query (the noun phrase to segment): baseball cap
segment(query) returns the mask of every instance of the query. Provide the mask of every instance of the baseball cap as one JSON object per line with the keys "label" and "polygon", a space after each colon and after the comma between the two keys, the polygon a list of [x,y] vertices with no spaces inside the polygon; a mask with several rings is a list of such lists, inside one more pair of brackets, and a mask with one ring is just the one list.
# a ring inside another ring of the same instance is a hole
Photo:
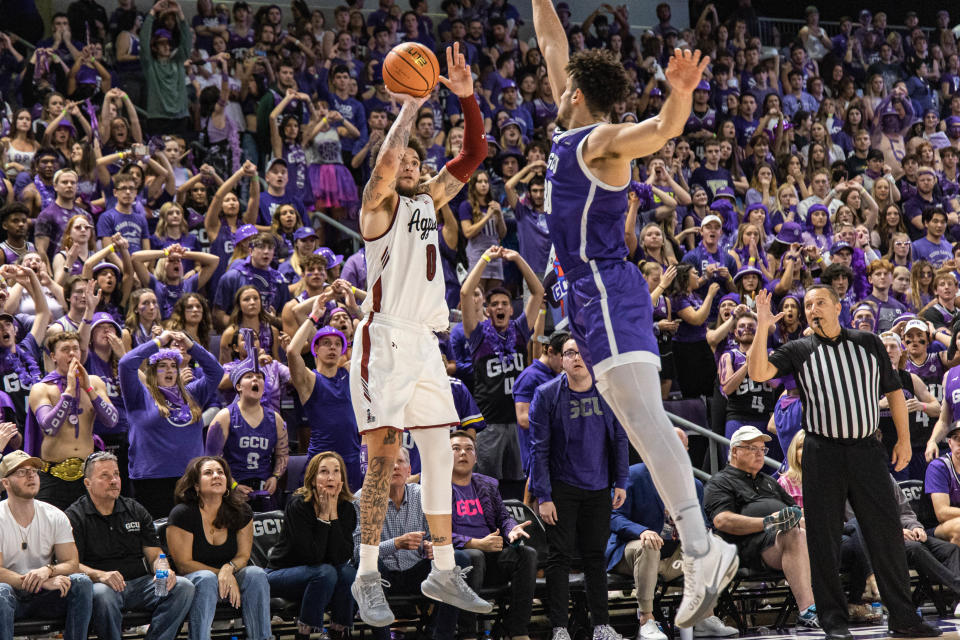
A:
{"label": "baseball cap", "polygon": [[714,215],[707,215],[701,222],[700,228],[702,229],[704,227],[708,224],[714,222],[718,223],[722,228],[722,220],[718,216]]}
{"label": "baseball cap", "polygon": [[849,251],[852,253],[853,249],[851,245],[844,241],[838,241],[832,245],[830,250],[830,254],[833,255],[843,250]]}
{"label": "baseball cap", "polygon": [[718,301],[718,305],[722,305],[726,301],[733,301],[734,303],[739,305],[741,302],[741,298],[739,294],[731,292],[733,293],[728,293],[720,298]]}
{"label": "baseball cap", "polygon": [[316,231],[312,227],[308,227],[304,226],[297,229],[294,233],[294,240],[301,240],[310,237],[318,238]]}
{"label": "baseball cap", "polygon": [[158,40],[165,39],[172,42],[173,37],[172,33],[168,29],[161,28],[154,32],[151,38],[151,42],[154,42]]}
{"label": "baseball cap", "polygon": [[505,79],[501,84],[501,92],[509,88],[517,88],[516,82],[510,79]]}
{"label": "baseball cap", "polygon": [[499,142],[496,137],[487,133],[486,140],[489,145],[495,146],[498,150],[502,148]]}
{"label": "baseball cap", "polygon": [[121,277],[121,271],[119,267],[113,263],[107,261],[103,261],[94,266],[92,270],[93,275],[96,276],[97,273],[105,269],[110,269],[114,271],[118,279]]}
{"label": "baseball cap", "polygon": [[960,431],[960,421],[958,421],[953,424],[945,435],[945,437],[949,438],[950,436],[959,431]]}
{"label": "baseball cap", "polygon": [[19,468],[25,464],[29,464],[38,469],[42,468],[43,464],[41,458],[33,457],[21,450],[16,450],[5,455],[0,463],[0,477],[7,477]]}
{"label": "baseball cap", "polygon": [[335,254],[332,250],[327,247],[319,247],[314,253],[323,256],[326,261],[326,268],[331,269],[341,264],[343,261],[344,256],[341,254]]}
{"label": "baseball cap", "polygon": [[95,312],[91,321],[91,331],[101,324],[108,323],[112,325],[117,331],[118,335],[122,332],[120,325],[116,322],[110,314],[105,312]]}
{"label": "baseball cap", "polygon": [[908,321],[904,329],[903,335],[905,335],[912,330],[918,330],[922,332],[926,335],[928,333],[929,329],[928,325],[923,321],[919,319],[915,318]]}
{"label": "baseball cap", "polygon": [[3,312],[0,315],[0,322],[5,320],[9,321],[15,325],[17,325],[16,317],[9,313]]}
{"label": "baseball cap", "polygon": [[571,13],[568,2],[561,2],[557,4],[556,9],[558,13],[562,11],[566,11],[569,15]]}
{"label": "baseball cap", "polygon": [[772,438],[755,427],[747,425],[749,426],[743,426],[736,430],[731,437],[731,447],[733,447],[752,440],[761,439],[765,442],[770,441]]}
{"label": "baseball cap", "polygon": [[323,336],[335,336],[340,338],[342,347],[341,355],[345,354],[347,350],[347,340],[345,335],[337,329],[331,326],[324,326],[318,330],[311,342],[311,352],[315,358],[316,356],[316,344]]}
{"label": "baseball cap", "polygon": [[236,245],[243,241],[252,237],[256,236],[258,232],[254,224],[244,224],[239,227],[234,234],[233,239],[234,245]]}
{"label": "baseball cap", "polygon": [[278,163],[283,164],[284,168],[288,166],[286,160],[280,157],[273,158],[267,165],[266,170],[268,173],[274,165]]}

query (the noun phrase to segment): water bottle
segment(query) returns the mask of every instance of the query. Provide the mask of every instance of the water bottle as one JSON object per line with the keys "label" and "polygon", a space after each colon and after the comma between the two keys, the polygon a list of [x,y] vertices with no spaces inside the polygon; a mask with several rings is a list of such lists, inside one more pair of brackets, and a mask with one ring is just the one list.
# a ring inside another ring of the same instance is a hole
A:
{"label": "water bottle", "polygon": [[168,595],[167,581],[169,574],[169,564],[167,560],[166,555],[161,553],[157,561],[155,576],[154,589],[156,597],[164,597]]}

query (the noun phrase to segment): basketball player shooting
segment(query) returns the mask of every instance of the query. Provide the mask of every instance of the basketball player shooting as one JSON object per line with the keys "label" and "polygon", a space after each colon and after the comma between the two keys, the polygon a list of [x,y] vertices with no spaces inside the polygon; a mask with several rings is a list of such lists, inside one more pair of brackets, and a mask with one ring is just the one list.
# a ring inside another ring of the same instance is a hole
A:
{"label": "basketball player shooting", "polygon": [[615,102],[626,98],[629,83],[623,66],[604,50],[587,50],[570,57],[566,34],[551,0],[533,0],[533,18],[538,43],[546,62],[551,89],[558,106],[558,124],[547,166],[545,204],[549,234],[570,287],[566,305],[571,328],[585,361],[592,366],[598,389],[625,429],[630,440],[649,467],[659,493],[676,524],[683,548],[684,594],[675,620],[678,627],[690,627],[711,614],[719,594],[737,572],[737,549],[707,532],[696,493],[690,461],[662,406],[658,374],[659,354],[653,331],[651,300],[638,268],[625,260],[627,253],[623,232],[632,160],[655,153],[671,138],[680,135],[691,110],[692,95],[710,58],[677,49],[664,72],[672,90],[658,115],[639,123],[610,124],[608,117]]}
{"label": "basketball player shooting", "polygon": [[373,626],[388,626],[395,618],[385,599],[378,567],[379,543],[389,498],[388,489],[403,430],[409,429],[422,459],[422,507],[430,528],[433,559],[432,568],[421,588],[425,596],[476,613],[489,613],[493,607],[469,589],[454,561],[451,526],[453,456],[449,441],[449,427],[460,424],[434,332],[447,329],[450,315],[444,299],[444,282],[439,259],[436,211],[459,192],[488,153],[482,116],[473,92],[472,76],[457,43],[446,49],[448,77],[438,79],[459,98],[465,124],[462,152],[445,166],[436,177],[420,184],[420,167],[424,152],[408,139],[418,111],[425,99],[399,94],[394,96],[404,105],[384,140],[370,179],[363,192],[359,227],[365,240],[369,291],[362,308],[365,315],[358,328],[351,364],[351,393],[358,426],[367,444],[368,467],[360,498],[360,563],[352,591],[363,621]]}

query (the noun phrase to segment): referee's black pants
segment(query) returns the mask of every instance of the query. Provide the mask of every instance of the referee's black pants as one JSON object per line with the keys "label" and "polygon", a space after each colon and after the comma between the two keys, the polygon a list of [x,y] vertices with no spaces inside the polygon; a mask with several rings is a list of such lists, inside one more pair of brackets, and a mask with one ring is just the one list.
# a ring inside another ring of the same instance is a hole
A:
{"label": "referee's black pants", "polygon": [[848,614],[840,576],[840,552],[846,501],[850,502],[859,523],[870,557],[883,560],[874,562],[874,570],[882,600],[889,612],[889,628],[897,630],[906,629],[920,622],[911,600],[908,569],[897,505],[890,488],[890,481],[885,449],[877,438],[853,439],[832,439],[807,433],[802,460],[802,482],[808,551],[811,568],[812,585],[818,617],[822,628],[829,635],[848,631]]}

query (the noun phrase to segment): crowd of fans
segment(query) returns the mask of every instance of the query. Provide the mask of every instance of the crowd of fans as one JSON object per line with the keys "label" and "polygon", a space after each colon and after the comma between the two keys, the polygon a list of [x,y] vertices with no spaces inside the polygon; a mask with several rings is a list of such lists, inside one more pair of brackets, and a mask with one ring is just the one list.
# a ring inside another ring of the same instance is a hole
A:
{"label": "crowd of fans", "polygon": [[[440,256],[452,326],[440,341],[461,423],[450,438],[455,457],[453,526],[458,566],[474,568],[470,585],[512,583],[507,635],[526,639],[538,560],[502,499],[521,498],[544,518],[553,544],[546,562],[551,626],[566,627],[566,580],[572,554],[583,561],[594,625],[606,626],[605,571],[635,576],[640,639],[666,640],[653,617],[653,584],[675,575],[680,542],[643,464],[628,467],[626,438],[592,384],[574,340],[552,327],[562,319],[565,283],[548,239],[546,174],[557,111],[540,54],[516,8],[505,0],[442,0],[443,19],[435,25],[426,0],[382,0],[372,13],[360,0],[326,13],[301,1],[259,8],[201,0],[189,21],[176,0],[160,0],[149,9],[124,0],[110,14],[95,0],[78,0],[53,17],[45,39],[0,32],[0,388],[0,473],[8,500],[0,503],[0,636],[15,619],[66,610],[67,638],[86,637],[88,623],[102,637],[119,638],[121,610],[154,609],[151,638],[171,638],[186,618],[192,638],[208,638],[215,604],[221,598],[241,609],[248,638],[270,638],[270,594],[302,599],[300,634],[326,627],[330,637],[349,635],[358,537],[354,494],[362,485],[366,462],[349,395],[349,355],[368,286],[364,250],[352,252],[362,189],[400,104],[384,86],[381,64],[394,44],[414,40],[440,53],[456,41],[471,67],[487,133],[489,157],[456,198],[417,228],[440,227]],[[747,376],[746,356],[756,332],[755,298],[770,290],[778,313],[773,347],[805,334],[804,291],[817,281],[837,291],[845,327],[879,333],[905,386],[914,459],[892,478],[924,480],[938,523],[928,529],[902,504],[904,538],[916,568],[960,595],[960,413],[960,357],[955,346],[960,263],[960,53],[947,10],[926,26],[910,11],[894,29],[883,12],[842,18],[830,37],[812,5],[795,39],[763,43],[750,0],[726,16],[708,3],[692,26],[675,27],[664,3],[651,30],[632,31],[626,6],[599,5],[582,24],[572,23],[567,2],[556,5],[574,51],[603,47],[621,62],[636,90],[608,116],[615,123],[655,117],[670,89],[662,70],[674,48],[697,48],[712,58],[682,134],[651,157],[635,159],[624,240],[649,287],[661,360],[662,398],[706,398],[712,429],[731,439],[728,467],[707,484],[702,499],[709,523],[739,547],[742,565],[784,571],[801,610],[798,625],[818,626],[802,524],[800,395],[792,378],[758,384]],[[408,435],[393,474],[380,563],[392,593],[415,592],[430,566],[430,535],[420,504],[418,451]],[[411,139],[427,178],[458,154],[464,138],[459,103],[439,84],[419,113]],[[852,519],[843,531],[851,617],[875,620],[871,563]],[[251,566],[252,511],[285,508],[285,529],[265,568]],[[477,620],[440,605],[432,627],[436,638],[477,637]],[[556,520],[562,483],[614,496],[579,505],[577,523]],[[166,543],[174,563],[163,598],[150,585],[162,548],[151,521],[169,517]],[[284,504],[282,490],[291,454],[309,456],[302,484]],[[697,626],[698,636],[736,633],[713,616]],[[888,449],[897,440],[893,420],[885,414],[880,431]],[[777,481],[763,475],[763,453],[782,463]]]}

